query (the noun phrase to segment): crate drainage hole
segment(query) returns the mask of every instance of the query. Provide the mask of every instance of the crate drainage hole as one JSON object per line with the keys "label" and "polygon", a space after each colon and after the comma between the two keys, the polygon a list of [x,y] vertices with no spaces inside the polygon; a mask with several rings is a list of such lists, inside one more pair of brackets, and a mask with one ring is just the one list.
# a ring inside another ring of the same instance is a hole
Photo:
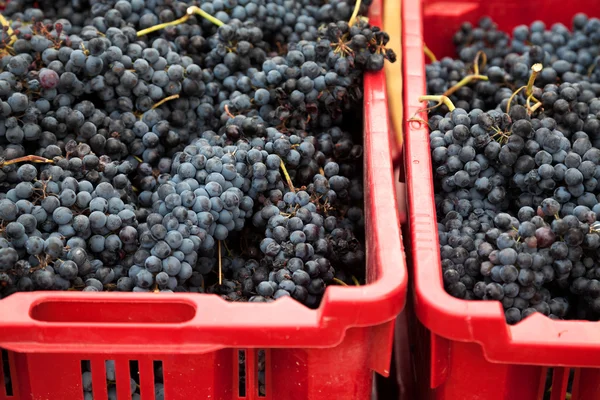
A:
{"label": "crate drainage hole", "polygon": [[258,351],[257,364],[257,381],[258,391],[259,397],[266,397],[266,357],[265,350],[262,349]]}
{"label": "crate drainage hole", "polygon": [[548,368],[545,379],[544,391],[543,392],[543,398],[540,400],[550,400],[552,384],[553,368]]}
{"label": "crate drainage hole", "polygon": [[246,395],[246,350],[239,350],[238,353],[238,397],[245,397]]}
{"label": "crate drainage hole", "polygon": [[567,387],[567,391],[565,395],[565,400],[571,400],[571,395],[573,392],[573,386],[575,374],[575,370],[576,369],[572,368],[569,370],[569,374]]}
{"label": "crate drainage hole", "polygon": [[82,380],[82,387],[83,391],[84,399],[90,399],[93,397],[92,388],[92,379],[91,364],[89,360],[82,360],[80,364],[81,368]]}
{"label": "crate drainage hole", "polygon": [[140,386],[139,369],[139,365],[137,360],[130,360],[129,364],[130,376],[131,393],[131,398],[133,398],[134,394],[140,395]]}
{"label": "crate drainage hole", "polygon": [[153,365],[154,367],[154,381],[155,399],[164,399],[164,379],[163,362],[160,360],[155,360]]}
{"label": "crate drainage hole", "polygon": [[116,368],[114,360],[107,360],[105,363],[105,375],[107,388],[108,398],[117,399],[116,382]]}
{"label": "crate drainage hole", "polygon": [[8,354],[8,351],[2,349],[0,353],[0,359],[1,363],[0,368],[3,372],[3,374],[0,378],[4,380],[4,389],[7,396],[13,396],[13,390],[12,383],[10,366]]}

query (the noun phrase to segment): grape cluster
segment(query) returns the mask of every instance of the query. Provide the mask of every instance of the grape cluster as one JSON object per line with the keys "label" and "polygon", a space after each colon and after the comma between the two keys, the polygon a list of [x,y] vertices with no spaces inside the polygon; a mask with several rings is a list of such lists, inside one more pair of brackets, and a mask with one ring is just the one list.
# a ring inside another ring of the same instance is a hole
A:
{"label": "grape cluster", "polygon": [[[357,206],[362,201],[362,191],[359,185],[341,174],[347,173],[355,174],[362,154],[347,133],[336,130],[318,135],[323,144],[319,145],[316,137],[283,136],[272,128],[268,128],[268,140],[254,138],[250,144],[254,147],[247,152],[247,159],[252,163],[252,150],[258,160],[261,156],[266,160],[265,164],[259,161],[252,165],[250,195],[261,207],[252,215],[252,224],[263,239],[251,255],[256,258],[262,253],[262,260],[234,258],[226,263],[225,274],[227,279],[217,291],[230,299],[236,300],[241,296],[248,296],[250,301],[268,301],[284,296],[290,296],[311,306],[317,305],[326,285],[332,283],[336,277],[343,281],[349,278],[342,270],[342,266],[349,273],[359,274],[364,261],[364,252],[359,232],[364,229],[364,219],[361,208]],[[305,190],[285,187],[277,169],[282,160],[295,169],[294,182],[302,182],[302,176],[314,178],[314,182],[304,186]],[[332,135],[342,146],[340,152],[347,154],[338,158],[344,167],[342,168],[330,158],[334,145]],[[238,149],[243,148],[245,141],[240,139]],[[275,175],[273,180],[267,179],[271,171]],[[277,183],[276,187],[271,187],[270,182]],[[257,170],[262,173],[257,177]]]}
{"label": "grape cluster", "polygon": [[[15,272],[13,276],[7,274],[7,279],[15,284],[8,285],[7,294],[16,289],[67,289],[72,285],[83,288],[82,278],[93,273],[105,284],[110,284],[114,278],[114,270],[103,265],[118,265],[122,259],[136,251],[138,246],[137,216],[133,205],[125,203],[132,190],[127,174],[133,168],[127,163],[118,165],[91,154],[78,158],[88,147],[69,142],[65,148],[73,147],[73,159],[57,158],[57,165],[47,165],[38,170],[33,164],[23,164],[17,168],[14,164],[4,168],[7,182],[17,181],[16,185],[6,192],[6,196],[1,201],[3,226],[2,231],[2,250],[8,254],[1,272]],[[102,168],[102,172],[85,174],[93,180],[82,179],[80,171],[72,171],[69,164],[75,160],[80,169],[83,164]],[[52,151],[50,145],[45,151]],[[55,150],[60,154],[61,148]]]}
{"label": "grape cluster", "polygon": [[508,323],[516,323],[535,312],[557,319],[575,318],[597,320],[600,316],[600,296],[597,263],[600,245],[600,191],[599,112],[600,78],[595,69],[600,52],[596,44],[600,20],[579,14],[574,17],[572,32],[559,23],[547,30],[543,22],[537,21],[530,26],[517,26],[510,36],[498,30],[489,18],[482,19],[476,28],[465,22],[454,37],[459,59],[446,58],[427,66],[427,90],[431,96],[445,95],[449,101],[439,107],[434,101],[429,120],[431,157],[434,169],[434,183],[443,279],[447,291],[458,298],[502,301]]}
{"label": "grape cluster", "polygon": [[[395,61],[394,53],[385,47],[389,36],[361,18],[351,17],[355,5],[344,0],[283,2],[278,0],[215,0],[200,2],[156,0],[59,0],[53,2],[11,1],[2,14],[10,22],[0,33],[0,297],[20,291],[54,290],[215,293],[230,301],[270,301],[287,295],[316,308],[328,284],[353,284],[364,277],[364,225],[362,187],[362,133],[354,128],[360,125],[363,74],[382,69],[384,60]],[[369,2],[358,3],[360,13],[366,13]]]}

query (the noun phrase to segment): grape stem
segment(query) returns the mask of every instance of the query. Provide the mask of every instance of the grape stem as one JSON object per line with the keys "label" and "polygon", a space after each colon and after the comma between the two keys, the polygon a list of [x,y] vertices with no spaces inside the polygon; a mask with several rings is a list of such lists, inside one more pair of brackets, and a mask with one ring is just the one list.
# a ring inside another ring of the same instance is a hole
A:
{"label": "grape stem", "polygon": [[353,275],[351,277],[353,281],[356,286],[361,286],[360,283],[357,278]]}
{"label": "grape stem", "polygon": [[176,95],[173,95],[163,99],[154,105],[151,109],[155,109],[159,107],[165,103],[171,100],[177,99],[180,97],[179,94],[174,94]]}
{"label": "grape stem", "polygon": [[83,42],[81,42],[80,46],[82,51],[83,51],[86,56],[89,56],[89,50],[87,50]]}
{"label": "grape stem", "polygon": [[435,106],[427,108],[422,111],[428,111],[433,109],[443,104],[450,110],[448,111],[452,111],[456,108],[455,107],[451,100],[445,95],[428,95],[419,97],[419,102],[428,101],[436,101],[437,103]]}
{"label": "grape stem", "polygon": [[491,129],[495,132],[491,137],[495,139],[501,144],[505,144],[508,140],[511,134],[510,132],[504,132],[499,128],[495,126],[494,125]]}
{"label": "grape stem", "polygon": [[[408,122],[415,122],[419,125],[416,126],[420,128],[420,127],[425,124],[426,125],[429,127],[430,127],[429,123],[423,119],[419,117],[415,114],[416,115],[412,117],[408,119]],[[418,113],[421,112],[424,110],[420,110],[416,112]]]}
{"label": "grape stem", "polygon": [[27,156],[16,158],[12,160],[6,161],[0,161],[0,168],[9,165],[21,162],[43,163],[51,163],[55,162],[53,160],[42,157],[40,156],[30,155],[28,156]]}
{"label": "grape stem", "polygon": [[186,15],[176,20],[156,25],[137,32],[137,37],[143,36],[156,31],[161,30],[170,26],[175,26],[187,22],[191,16],[195,14],[201,16],[214,24],[219,27],[225,24],[218,19],[207,13],[199,7],[195,6],[191,6],[186,10]]}
{"label": "grape stem", "polygon": [[465,77],[460,81],[449,89],[442,95],[446,96],[450,96],[451,95],[459,89],[467,85],[473,81],[480,80],[487,81],[488,77],[484,75],[474,74]]}
{"label": "grape stem", "polygon": [[188,16],[189,15],[196,14],[201,16],[211,22],[215,25],[219,27],[223,25],[225,23],[209,14],[200,8],[196,6],[192,6],[187,9]]}
{"label": "grape stem", "polygon": [[588,77],[591,77],[596,67],[597,63],[592,64],[588,69],[587,74]]}
{"label": "grape stem", "polygon": [[6,33],[10,38],[10,42],[9,40],[8,46],[12,46],[16,40],[17,39],[9,23],[4,16],[0,13],[0,24],[7,27]]}
{"label": "grape stem", "polygon": [[522,86],[515,91],[508,100],[506,114],[509,114],[511,104],[515,97],[519,92],[525,88],[525,86]]}
{"label": "grape stem", "polygon": [[437,62],[437,59],[435,55],[428,47],[424,42],[423,45],[423,49],[425,54],[429,59],[432,63],[435,62]]}
{"label": "grape stem", "polygon": [[333,281],[342,286],[348,286],[345,282],[337,278],[333,278]]}
{"label": "grape stem", "polygon": [[283,172],[286,179],[286,181],[288,185],[288,187],[291,192],[295,192],[295,190],[294,186],[283,161],[284,160],[280,160],[280,166]]}
{"label": "grape stem", "polygon": [[356,22],[360,8],[361,4],[361,0],[357,0],[355,4],[355,6],[353,12],[349,21],[349,25],[350,27],[354,25]]}
{"label": "grape stem", "polygon": [[137,36],[140,37],[156,31],[161,30],[170,26],[175,26],[186,22],[190,17],[189,13],[181,18],[174,21],[172,21],[156,25],[153,26],[142,30],[137,32]]}
{"label": "grape stem", "polygon": [[[541,107],[542,103],[533,96],[533,94],[531,94],[527,99],[527,108],[530,114],[530,116],[534,112],[539,108]],[[537,102],[535,105],[531,106],[531,101],[532,99],[536,101]]]}
{"label": "grape stem", "polygon": [[231,113],[227,104],[224,107],[225,113],[231,118],[235,118],[235,116]]}
{"label": "grape stem", "polygon": [[222,261],[221,246],[221,242],[219,239],[218,244],[218,271],[219,281],[219,285],[222,285]]}
{"label": "grape stem", "polygon": [[[478,51],[475,57],[474,62],[474,67],[473,65],[474,71],[474,75],[479,75],[479,73],[480,69],[484,69],[487,63],[487,57],[486,53],[482,51]],[[481,67],[479,64],[479,60],[481,56],[482,60]]]}
{"label": "grape stem", "polygon": [[227,245],[226,241],[223,241],[223,246],[224,246],[226,251],[227,251],[229,257],[232,258],[233,258],[233,254],[232,252]]}
{"label": "grape stem", "polygon": [[528,96],[532,95],[533,91],[533,86],[536,79],[538,75],[542,70],[544,66],[540,63],[535,63],[531,68],[532,72],[529,78],[528,83],[526,87],[526,92],[527,96]]}
{"label": "grape stem", "polygon": [[[516,95],[522,90],[524,89],[527,97],[526,102],[526,106],[528,111],[530,115],[534,112],[541,106],[541,102],[533,96],[533,85],[538,75],[542,70],[544,66],[540,63],[535,63],[531,68],[532,72],[529,78],[527,85],[519,88],[512,94],[508,101],[506,114],[509,114],[511,104]],[[530,104],[531,100],[535,101],[536,103],[533,107]]]}

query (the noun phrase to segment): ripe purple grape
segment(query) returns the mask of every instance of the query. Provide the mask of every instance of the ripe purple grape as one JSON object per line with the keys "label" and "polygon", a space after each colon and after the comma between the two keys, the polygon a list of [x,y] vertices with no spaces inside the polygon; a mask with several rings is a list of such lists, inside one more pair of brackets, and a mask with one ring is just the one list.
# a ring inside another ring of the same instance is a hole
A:
{"label": "ripe purple grape", "polygon": [[59,75],[54,70],[43,68],[45,69],[40,70],[39,74],[39,78],[41,85],[44,89],[53,89],[57,87],[59,83]]}

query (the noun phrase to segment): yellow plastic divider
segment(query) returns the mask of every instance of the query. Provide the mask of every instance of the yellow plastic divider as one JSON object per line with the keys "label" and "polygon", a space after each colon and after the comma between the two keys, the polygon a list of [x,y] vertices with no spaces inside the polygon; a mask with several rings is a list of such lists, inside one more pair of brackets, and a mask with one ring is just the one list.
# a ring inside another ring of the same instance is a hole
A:
{"label": "yellow plastic divider", "polygon": [[397,145],[401,147],[403,143],[403,87],[402,64],[403,51],[402,46],[402,0],[385,0],[383,6],[383,25],[382,29],[389,34],[390,39],[387,46],[395,51],[397,58],[396,63],[386,63],[385,67],[387,87],[388,100],[392,125],[395,132]]}

